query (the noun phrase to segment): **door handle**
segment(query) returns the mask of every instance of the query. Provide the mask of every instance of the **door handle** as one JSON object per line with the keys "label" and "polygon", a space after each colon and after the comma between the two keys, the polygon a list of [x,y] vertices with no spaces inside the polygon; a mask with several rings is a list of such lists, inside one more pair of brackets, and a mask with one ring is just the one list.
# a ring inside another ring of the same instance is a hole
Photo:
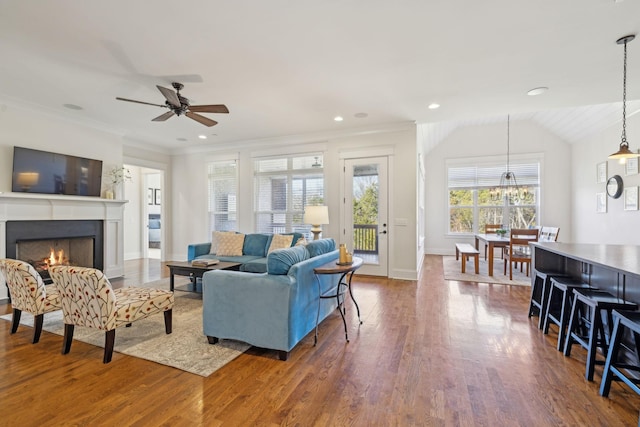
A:
{"label": "door handle", "polygon": [[380,234],[387,234],[387,232],[388,231],[384,230],[380,232],[378,233]]}

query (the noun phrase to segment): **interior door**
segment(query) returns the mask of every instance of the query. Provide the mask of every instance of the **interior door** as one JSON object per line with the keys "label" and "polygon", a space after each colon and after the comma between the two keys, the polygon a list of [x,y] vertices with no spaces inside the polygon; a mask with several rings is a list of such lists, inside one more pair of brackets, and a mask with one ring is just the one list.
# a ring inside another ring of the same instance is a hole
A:
{"label": "interior door", "polygon": [[376,157],[374,158],[345,159],[343,168],[344,178],[344,189],[343,230],[341,243],[346,243],[348,250],[365,261],[360,269],[358,273],[388,277],[388,178],[387,173],[388,157]]}

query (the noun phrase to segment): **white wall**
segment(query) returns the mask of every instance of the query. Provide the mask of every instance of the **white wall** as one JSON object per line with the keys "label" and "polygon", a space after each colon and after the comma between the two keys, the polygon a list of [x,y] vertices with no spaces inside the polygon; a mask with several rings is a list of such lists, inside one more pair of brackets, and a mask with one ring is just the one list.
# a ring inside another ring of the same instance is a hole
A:
{"label": "white wall", "polygon": [[[177,260],[186,259],[188,244],[210,241],[207,211],[207,186],[206,165],[209,161],[235,158],[239,160],[238,222],[240,231],[249,232],[254,231],[253,206],[253,157],[261,155],[272,155],[292,153],[319,152],[324,153],[325,187],[325,199],[329,208],[330,218],[340,218],[340,156],[345,150],[366,153],[376,147],[385,147],[393,152],[391,168],[393,172],[389,204],[393,206],[393,216],[409,219],[407,226],[394,226],[394,218],[389,217],[390,227],[391,256],[390,277],[413,279],[417,278],[416,241],[416,172],[417,167],[415,127],[409,126],[404,130],[366,134],[354,136],[329,138],[320,142],[298,143],[280,143],[273,141],[267,144],[244,147],[239,143],[239,149],[205,153],[195,153],[173,156],[173,169],[181,172],[174,174],[171,186],[173,193],[172,209],[174,216],[172,235],[174,243],[172,257]],[[339,222],[332,219],[330,224],[323,227],[323,235],[340,241]]]}
{"label": "white wall", "polygon": [[13,147],[18,146],[95,159],[103,161],[103,171],[122,163],[122,143],[120,137],[110,133],[97,130],[69,121],[65,121],[47,114],[5,104],[0,99],[0,192],[10,192],[12,171]]}
{"label": "white wall", "polygon": [[[616,174],[621,176],[625,187],[640,186],[640,175],[634,175],[626,176],[624,166],[613,160],[607,160],[608,155],[618,150],[621,137],[622,124],[619,123],[600,134],[590,138],[581,143],[574,144],[572,148],[572,155],[574,162],[572,177],[573,189],[572,201],[574,206],[573,227],[572,234],[576,243],[627,244],[638,245],[640,240],[640,211],[624,211],[624,195],[618,199],[607,198],[607,213],[596,213],[596,192],[606,192],[605,184],[596,184],[596,164],[607,161],[608,167],[607,178]],[[640,114],[627,118],[627,137],[631,150],[637,150],[640,146]]]}
{"label": "white wall", "polygon": [[[506,134],[506,123],[464,127],[457,129],[426,154],[425,164],[426,180],[426,253],[452,255],[455,251],[455,243],[460,242],[474,243],[472,236],[466,238],[447,236],[448,224],[446,170],[445,162],[449,159],[492,156],[497,156],[506,162],[507,139]],[[541,172],[541,211],[538,218],[539,224],[560,227],[559,241],[567,242],[572,240],[571,229],[571,149],[570,145],[534,123],[527,121],[510,121],[510,152],[512,156],[523,154],[543,154]]]}

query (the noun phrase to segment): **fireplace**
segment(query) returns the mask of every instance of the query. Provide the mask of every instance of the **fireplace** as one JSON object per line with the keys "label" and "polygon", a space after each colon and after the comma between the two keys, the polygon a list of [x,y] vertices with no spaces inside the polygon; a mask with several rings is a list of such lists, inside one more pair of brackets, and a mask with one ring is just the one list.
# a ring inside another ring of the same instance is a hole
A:
{"label": "fireplace", "polygon": [[40,274],[45,282],[49,282],[48,266],[56,264],[62,264],[103,269],[103,220],[47,220],[43,221],[6,221],[6,248],[7,258],[19,259],[30,263]]}

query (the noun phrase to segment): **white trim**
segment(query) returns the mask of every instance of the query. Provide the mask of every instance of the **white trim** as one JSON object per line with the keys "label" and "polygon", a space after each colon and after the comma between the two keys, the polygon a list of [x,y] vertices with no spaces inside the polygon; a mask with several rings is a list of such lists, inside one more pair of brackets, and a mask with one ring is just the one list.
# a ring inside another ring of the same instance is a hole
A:
{"label": "white trim", "polygon": [[338,151],[339,159],[355,159],[375,157],[394,156],[394,146],[379,146],[374,148],[360,148],[344,150]]}

